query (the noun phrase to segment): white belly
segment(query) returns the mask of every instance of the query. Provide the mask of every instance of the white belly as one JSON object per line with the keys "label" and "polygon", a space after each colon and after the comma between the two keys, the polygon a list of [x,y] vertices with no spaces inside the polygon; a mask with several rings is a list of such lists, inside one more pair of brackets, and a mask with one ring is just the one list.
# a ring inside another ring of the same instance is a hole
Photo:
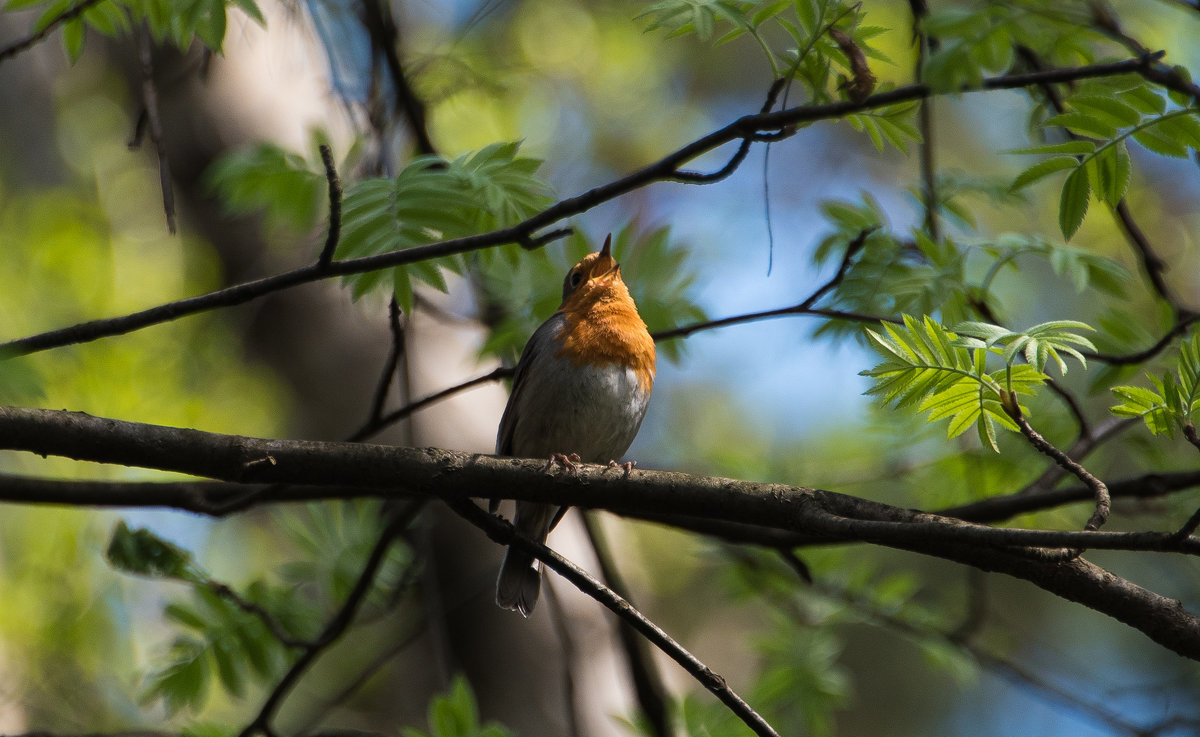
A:
{"label": "white belly", "polygon": [[578,454],[584,462],[603,463],[621,458],[636,436],[649,401],[650,392],[641,388],[634,370],[616,365],[578,367],[565,358],[541,355],[538,370],[529,372],[530,385],[523,388],[520,407],[513,430],[512,454],[524,457],[547,457],[554,453]]}

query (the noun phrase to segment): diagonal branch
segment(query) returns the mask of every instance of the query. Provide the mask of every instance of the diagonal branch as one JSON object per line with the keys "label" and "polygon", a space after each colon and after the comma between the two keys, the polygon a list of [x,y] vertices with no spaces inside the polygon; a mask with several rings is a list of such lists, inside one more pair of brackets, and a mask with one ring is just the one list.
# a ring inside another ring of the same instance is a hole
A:
{"label": "diagonal branch", "polygon": [[[650,184],[674,179],[688,162],[709,151],[759,133],[781,131],[798,124],[838,118],[853,113],[943,94],[921,83],[874,94],[862,100],[796,107],[771,112],[747,115],[679,149],[656,162],[623,177],[561,201],[515,225],[484,233],[360,258],[335,261],[323,267],[315,264],[117,317],[94,320],[0,344],[0,355],[15,356],[122,334],[208,310],[241,304],[277,291],[328,278],[362,273],[514,243],[537,247],[547,242],[534,234],[558,222]],[[1155,53],[1116,62],[986,78],[979,87],[965,88],[957,92],[1009,89],[1135,72],[1155,63],[1163,54]]]}
{"label": "diagonal branch", "polygon": [[1095,501],[1094,511],[1085,525],[1085,530],[1096,531],[1107,521],[1111,506],[1111,497],[1107,486],[1079,463],[1048,441],[1030,425],[1022,413],[1019,404],[1006,392],[1003,403],[1005,411],[1017,425],[1021,433],[1037,451],[1051,458],[1060,466],[1075,476],[1091,490]]}
{"label": "diagonal branch", "polygon": [[[142,76],[142,95],[145,120],[148,125],[151,141],[154,145],[159,168],[161,196],[169,233],[174,235],[177,231],[175,201],[173,185],[166,145],[165,136],[160,116],[157,87],[154,77],[153,50],[150,28],[143,22],[137,32],[140,69]],[[130,145],[136,146],[137,136]]]}
{"label": "diagonal branch", "polygon": [[454,511],[483,531],[497,543],[517,547],[533,555],[580,590],[606,607],[672,659],[737,715],[754,733],[763,737],[778,737],[777,732],[737,694],[729,687],[724,678],[714,672],[624,599],[581,569],[546,546],[518,535],[510,523],[490,514],[466,499],[448,502]]}
{"label": "diagonal branch", "polygon": [[268,696],[256,717],[240,732],[239,737],[245,737],[257,733],[268,735],[274,734],[271,723],[283,700],[316,659],[348,629],[369,592],[393,542],[409,525],[424,506],[424,500],[417,500],[410,503],[406,509],[392,517],[381,533],[347,599],[316,640],[308,645]]}
{"label": "diagonal branch", "polygon": [[21,53],[31,48],[40,42],[60,25],[78,17],[91,7],[97,5],[105,0],[82,0],[78,4],[65,10],[48,22],[39,30],[5,47],[0,49],[0,63]]}

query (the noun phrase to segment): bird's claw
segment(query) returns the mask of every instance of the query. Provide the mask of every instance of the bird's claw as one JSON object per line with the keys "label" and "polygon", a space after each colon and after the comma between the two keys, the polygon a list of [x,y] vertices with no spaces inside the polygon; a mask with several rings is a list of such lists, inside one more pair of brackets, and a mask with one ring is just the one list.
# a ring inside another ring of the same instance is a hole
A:
{"label": "bird's claw", "polygon": [[569,472],[574,473],[578,471],[577,463],[581,462],[581,457],[576,453],[567,454],[553,453],[550,456],[546,465],[543,469],[543,472],[549,471],[556,464],[561,466]]}
{"label": "bird's claw", "polygon": [[624,469],[623,478],[627,478],[636,465],[636,461],[627,461],[623,463],[619,463],[614,460],[610,460],[608,464],[608,468],[613,469],[619,468]]}

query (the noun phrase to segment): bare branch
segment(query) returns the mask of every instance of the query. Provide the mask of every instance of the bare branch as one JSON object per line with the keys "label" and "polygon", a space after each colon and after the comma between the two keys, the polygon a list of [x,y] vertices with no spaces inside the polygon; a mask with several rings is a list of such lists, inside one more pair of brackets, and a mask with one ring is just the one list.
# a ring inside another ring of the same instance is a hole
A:
{"label": "bare branch", "polygon": [[1071,473],[1091,489],[1095,500],[1095,510],[1085,525],[1086,530],[1094,531],[1103,526],[1109,516],[1111,505],[1111,497],[1106,485],[1075,460],[1052,444],[1033,428],[1024,417],[1019,405],[1010,395],[1005,394],[1003,403],[1005,411],[1016,423],[1020,431],[1037,451],[1053,459],[1058,465]]}
{"label": "bare branch", "polygon": [[[139,60],[142,77],[142,94],[144,109],[144,119],[149,129],[151,140],[154,145],[159,166],[160,184],[164,211],[170,234],[176,234],[177,228],[173,184],[169,164],[164,133],[160,117],[157,89],[154,77],[153,50],[149,28],[143,23],[137,33],[138,38]],[[135,136],[133,146],[139,137]]]}
{"label": "bare branch", "polygon": [[271,725],[274,716],[283,700],[315,660],[348,629],[371,588],[393,542],[409,525],[424,506],[424,500],[415,500],[402,512],[393,516],[380,535],[347,599],[316,640],[306,646],[303,652],[268,696],[258,714],[240,733],[239,737],[245,737],[257,733],[268,735],[274,734]]}
{"label": "bare branch", "polygon": [[[653,659],[646,649],[644,640],[638,637],[635,628],[623,621],[617,630],[628,663],[638,705],[656,737],[669,737],[673,733],[668,706],[668,692]],[[581,515],[590,542],[599,563],[602,576],[607,585],[622,598],[629,599],[628,589],[615,566],[611,552],[597,519],[590,512]]]}
{"label": "bare branch", "polygon": [[581,569],[546,546],[518,535],[510,523],[488,513],[470,501],[458,500],[448,503],[457,513],[482,530],[495,542],[520,548],[533,555],[583,592],[603,605],[631,626],[672,659],[737,715],[754,733],[763,737],[778,737],[777,732],[739,696],[731,689],[722,677],[714,672],[624,599]]}
{"label": "bare branch", "polygon": [[342,185],[333,158],[330,146],[326,144],[321,144],[319,150],[325,170],[328,186],[329,208],[329,225],[326,241],[318,260],[318,266],[325,268],[330,264],[340,239],[342,195]]}
{"label": "bare branch", "polygon": [[[924,85],[912,85],[872,95],[859,102],[844,101],[748,115],[681,148],[654,163],[621,178],[559,202],[516,225],[489,232],[360,258],[334,261],[323,268],[316,264],[118,317],[94,320],[0,344],[0,355],[16,356],[130,332],[204,311],[241,304],[270,293],[327,278],[367,272],[513,243],[537,247],[547,240],[533,235],[546,227],[652,183],[673,179],[687,162],[722,145],[763,132],[780,131],[798,123],[832,119],[852,113],[919,99],[939,93]],[[1161,52],[1124,61],[988,78],[977,88],[966,88],[960,92],[1016,88],[1139,71],[1161,58]]]}

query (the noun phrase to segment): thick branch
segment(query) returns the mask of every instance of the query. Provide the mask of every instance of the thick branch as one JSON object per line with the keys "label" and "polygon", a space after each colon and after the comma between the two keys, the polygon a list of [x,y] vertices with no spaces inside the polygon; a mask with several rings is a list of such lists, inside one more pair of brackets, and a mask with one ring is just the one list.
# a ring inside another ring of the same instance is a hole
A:
{"label": "thick branch", "polygon": [[577,473],[562,476],[543,472],[544,461],[508,459],[436,449],[419,449],[344,443],[260,439],[117,421],[72,412],[0,407],[0,448],[181,472],[241,483],[308,484],[304,487],[269,486],[252,498],[255,504],[317,498],[323,486],[333,487],[323,497],[416,495],[452,500],[487,495],[608,510],[631,516],[683,515],[806,533],[832,542],[863,541],[914,551],[1029,580],[1044,589],[1123,621],[1175,652],[1200,661],[1200,620],[1175,602],[1115,576],[1081,559],[1056,562],[1036,559],[1028,547],[1139,550],[1200,554],[1200,539],[1159,532],[1128,533],[999,529],[893,507],[828,491],[668,472],[636,470],[627,476],[603,466],[582,465]]}

